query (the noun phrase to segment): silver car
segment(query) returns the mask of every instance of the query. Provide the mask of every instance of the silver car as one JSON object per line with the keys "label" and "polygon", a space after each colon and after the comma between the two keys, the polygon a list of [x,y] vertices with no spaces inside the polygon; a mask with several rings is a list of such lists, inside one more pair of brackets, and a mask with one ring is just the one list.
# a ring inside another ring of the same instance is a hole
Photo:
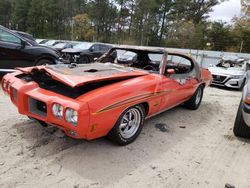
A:
{"label": "silver car", "polygon": [[211,66],[208,68],[211,73],[213,77],[213,80],[211,84],[212,85],[222,86],[231,88],[235,88],[241,90],[242,90],[249,76],[248,76],[250,68],[250,65],[248,60],[236,58],[235,59],[231,58],[224,58],[215,66]]}
{"label": "silver car", "polygon": [[245,138],[250,138],[250,81],[248,81],[243,90],[242,100],[241,100],[236,117],[234,125],[233,133],[234,131],[235,136]]}

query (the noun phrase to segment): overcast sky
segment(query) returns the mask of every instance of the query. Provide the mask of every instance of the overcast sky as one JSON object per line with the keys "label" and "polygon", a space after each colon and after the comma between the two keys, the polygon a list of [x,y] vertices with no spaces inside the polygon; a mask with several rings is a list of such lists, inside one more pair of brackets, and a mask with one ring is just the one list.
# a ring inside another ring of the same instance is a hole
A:
{"label": "overcast sky", "polygon": [[214,11],[210,13],[210,17],[209,20],[211,20],[216,21],[221,20],[225,22],[230,22],[233,17],[235,16],[239,16],[241,12],[241,5],[240,0],[230,0],[214,7]]}

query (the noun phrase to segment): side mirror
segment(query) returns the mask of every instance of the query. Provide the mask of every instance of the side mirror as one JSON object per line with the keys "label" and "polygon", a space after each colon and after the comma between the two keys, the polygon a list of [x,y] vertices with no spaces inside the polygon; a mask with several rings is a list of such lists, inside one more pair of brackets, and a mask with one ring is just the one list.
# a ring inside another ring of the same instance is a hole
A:
{"label": "side mirror", "polygon": [[175,74],[175,70],[173,69],[167,69],[167,73],[168,75]]}
{"label": "side mirror", "polygon": [[95,48],[96,47],[92,47],[88,50],[91,52],[94,52]]}

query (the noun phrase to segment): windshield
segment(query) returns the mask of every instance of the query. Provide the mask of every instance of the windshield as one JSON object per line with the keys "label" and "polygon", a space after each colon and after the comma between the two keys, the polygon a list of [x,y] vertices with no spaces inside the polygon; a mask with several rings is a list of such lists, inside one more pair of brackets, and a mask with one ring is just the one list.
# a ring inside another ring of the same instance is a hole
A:
{"label": "windshield", "polygon": [[75,49],[84,49],[82,50],[87,49],[88,49],[94,44],[85,42],[84,43],[80,43],[72,47]]}

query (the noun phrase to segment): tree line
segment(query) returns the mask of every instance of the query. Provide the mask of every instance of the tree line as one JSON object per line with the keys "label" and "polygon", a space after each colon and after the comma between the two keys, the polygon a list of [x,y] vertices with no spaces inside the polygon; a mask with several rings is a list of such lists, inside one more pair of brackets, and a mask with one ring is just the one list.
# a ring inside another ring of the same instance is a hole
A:
{"label": "tree line", "polygon": [[46,38],[72,40],[97,41],[111,43],[140,45],[184,48],[203,49],[222,51],[246,52],[250,52],[250,33],[249,20],[246,18],[235,18],[231,25],[221,22],[212,22],[207,19],[213,7],[224,2],[221,0],[0,0],[0,24],[9,28],[23,31],[31,33],[36,38]]}

